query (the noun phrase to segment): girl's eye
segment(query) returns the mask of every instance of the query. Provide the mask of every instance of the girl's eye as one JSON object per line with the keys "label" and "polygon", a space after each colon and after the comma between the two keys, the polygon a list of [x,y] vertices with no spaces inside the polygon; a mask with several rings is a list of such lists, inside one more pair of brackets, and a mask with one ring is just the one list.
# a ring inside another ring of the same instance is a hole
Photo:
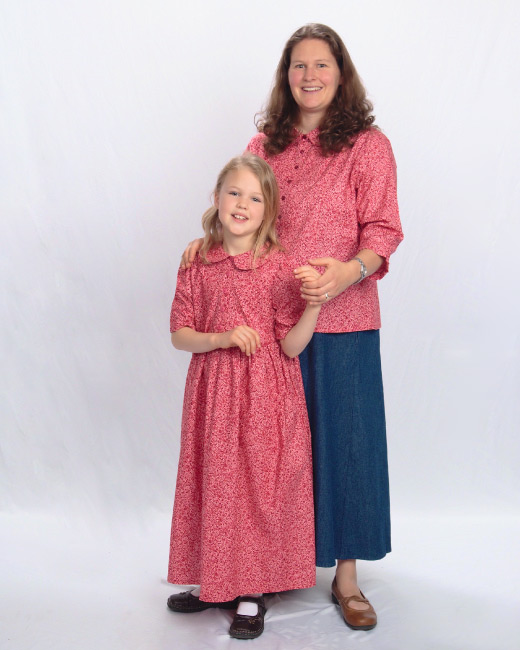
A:
{"label": "girl's eye", "polygon": [[262,201],[261,199],[257,197],[253,197],[252,199],[253,201],[261,203]]}
{"label": "girl's eye", "polygon": [[236,191],[230,191],[229,194],[233,196],[238,196],[238,192]]}

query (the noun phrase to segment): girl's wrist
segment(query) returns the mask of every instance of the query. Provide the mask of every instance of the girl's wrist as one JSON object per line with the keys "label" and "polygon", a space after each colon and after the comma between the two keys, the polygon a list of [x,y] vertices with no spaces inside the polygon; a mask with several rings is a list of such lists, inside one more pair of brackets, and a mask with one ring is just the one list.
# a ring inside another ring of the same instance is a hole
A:
{"label": "girl's wrist", "polygon": [[213,348],[214,349],[218,349],[222,347],[221,334],[222,333],[213,333],[210,338],[210,343]]}

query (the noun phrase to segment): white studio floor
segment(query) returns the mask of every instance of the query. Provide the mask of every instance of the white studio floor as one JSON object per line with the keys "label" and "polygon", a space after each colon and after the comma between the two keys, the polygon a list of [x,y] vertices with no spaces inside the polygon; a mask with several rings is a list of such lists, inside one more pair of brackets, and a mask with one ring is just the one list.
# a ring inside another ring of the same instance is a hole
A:
{"label": "white studio floor", "polygon": [[20,650],[158,650],[246,648],[277,650],[328,650],[357,647],[382,650],[520,650],[520,564],[518,560],[519,518],[393,516],[393,553],[380,563],[359,563],[360,584],[379,614],[379,625],[371,632],[354,632],[345,626],[330,598],[329,588],[333,569],[318,569],[317,586],[310,590],[289,592],[267,598],[266,632],[258,639],[246,641],[230,639],[227,632],[232,613],[214,609],[189,616],[170,612],[165,605],[168,595],[177,590],[165,582],[170,516],[159,514],[143,523],[90,521],[32,515],[4,514],[0,516],[0,544],[1,560],[0,649]]}

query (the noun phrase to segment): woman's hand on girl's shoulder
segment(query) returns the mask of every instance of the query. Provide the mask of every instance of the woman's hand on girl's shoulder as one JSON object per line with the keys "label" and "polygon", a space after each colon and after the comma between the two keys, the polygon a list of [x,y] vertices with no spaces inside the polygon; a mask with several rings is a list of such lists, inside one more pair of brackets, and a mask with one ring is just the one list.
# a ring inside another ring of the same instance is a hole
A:
{"label": "woman's hand on girl's shoulder", "polygon": [[197,253],[202,246],[204,240],[201,238],[197,238],[189,243],[182,255],[181,259],[180,268],[185,269],[190,268],[194,260]]}

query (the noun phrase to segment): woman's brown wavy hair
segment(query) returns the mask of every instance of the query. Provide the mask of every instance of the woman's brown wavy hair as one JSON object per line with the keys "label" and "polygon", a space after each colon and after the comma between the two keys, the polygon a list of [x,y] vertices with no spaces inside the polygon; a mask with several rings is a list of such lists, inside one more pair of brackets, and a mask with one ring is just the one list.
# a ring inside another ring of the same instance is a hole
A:
{"label": "woman's brown wavy hair", "polygon": [[341,76],[341,81],[334,98],[328,108],[320,127],[319,139],[323,155],[329,155],[351,145],[352,138],[358,133],[372,126],[375,118],[372,114],[373,106],[366,96],[366,92],[343,41],[335,31],[323,24],[310,23],[297,30],[287,41],[277,68],[273,86],[267,107],[257,121],[257,128],[267,136],[264,146],[267,153],[273,155],[280,153],[295,139],[296,135],[294,130],[298,123],[299,115],[299,108],[292,95],[288,80],[288,73],[292,51],[296,44],[306,39],[320,39],[327,43],[338,65]]}
{"label": "woman's brown wavy hair", "polygon": [[[257,232],[253,252],[253,268],[258,257],[263,257],[276,249],[283,250],[279,242],[276,231],[276,221],[279,214],[279,188],[273,171],[269,164],[261,158],[248,152],[230,160],[220,172],[213,194],[215,198],[220,192],[227,174],[238,169],[246,168],[254,174],[259,181],[264,201],[264,216],[261,224]],[[202,224],[204,232],[203,243],[199,253],[203,261],[207,263],[207,252],[222,241],[222,228],[217,207],[214,205],[202,215]]]}

